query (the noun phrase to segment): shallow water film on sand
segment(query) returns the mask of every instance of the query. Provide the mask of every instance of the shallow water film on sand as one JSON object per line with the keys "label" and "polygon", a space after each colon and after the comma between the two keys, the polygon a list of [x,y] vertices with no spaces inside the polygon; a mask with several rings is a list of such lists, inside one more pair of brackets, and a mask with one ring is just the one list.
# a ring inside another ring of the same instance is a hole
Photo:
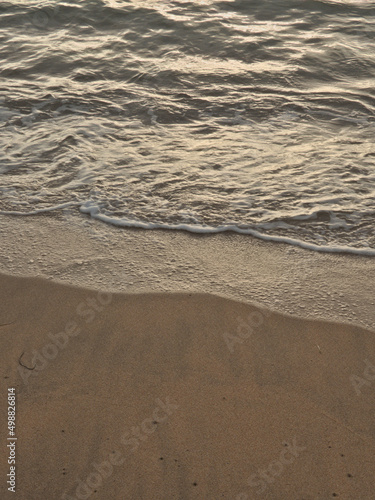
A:
{"label": "shallow water film on sand", "polygon": [[329,251],[345,248],[357,252],[375,253],[374,207],[375,59],[375,2],[355,0],[305,1],[176,0],[122,1],[13,1],[0,2],[0,69],[1,163],[0,212],[22,215],[63,210],[83,219],[88,215],[118,226],[161,227],[202,232],[233,230]]}

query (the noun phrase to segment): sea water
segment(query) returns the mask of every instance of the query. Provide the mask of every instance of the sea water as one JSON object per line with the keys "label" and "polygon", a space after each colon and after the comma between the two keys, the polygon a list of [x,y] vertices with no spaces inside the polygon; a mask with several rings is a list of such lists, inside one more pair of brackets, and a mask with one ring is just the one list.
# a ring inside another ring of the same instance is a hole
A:
{"label": "sea water", "polygon": [[107,0],[55,1],[12,0],[0,2],[0,214],[26,215],[59,212],[73,214],[84,221],[88,216],[122,227],[164,228],[206,233],[231,230],[270,240],[287,242],[322,251],[347,251],[375,256],[375,2],[370,0],[171,0]]}

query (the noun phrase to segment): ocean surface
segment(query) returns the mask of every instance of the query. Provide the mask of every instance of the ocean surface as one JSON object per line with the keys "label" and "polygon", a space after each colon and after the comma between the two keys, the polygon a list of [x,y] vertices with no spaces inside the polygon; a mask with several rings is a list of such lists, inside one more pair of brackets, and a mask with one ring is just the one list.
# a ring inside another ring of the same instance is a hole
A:
{"label": "ocean surface", "polygon": [[13,0],[0,3],[0,214],[28,215],[61,212],[86,220],[89,216],[117,226],[185,230],[205,233],[232,230],[271,240],[287,242],[322,251],[346,251],[375,256],[375,0],[190,0],[110,0],[54,1]]}

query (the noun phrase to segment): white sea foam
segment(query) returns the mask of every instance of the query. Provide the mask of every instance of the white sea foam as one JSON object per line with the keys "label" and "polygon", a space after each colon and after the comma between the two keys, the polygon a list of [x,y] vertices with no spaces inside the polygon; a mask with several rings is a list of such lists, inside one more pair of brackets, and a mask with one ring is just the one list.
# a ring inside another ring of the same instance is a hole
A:
{"label": "white sea foam", "polygon": [[[281,243],[285,243],[307,249],[321,252],[336,253],[348,253],[367,256],[375,256],[375,249],[371,248],[356,248],[348,246],[328,246],[309,243],[297,239],[280,236],[270,235],[251,229],[244,229],[234,225],[224,225],[216,227],[211,227],[206,225],[192,224],[174,224],[156,223],[137,221],[124,218],[116,218],[100,213],[100,207],[90,202],[86,202],[80,207],[80,211],[85,214],[89,214],[94,219],[120,227],[151,229],[158,229],[181,230],[194,233],[211,234],[222,232],[231,231],[241,234],[254,236],[263,240]],[[270,228],[278,225],[266,225]]]}

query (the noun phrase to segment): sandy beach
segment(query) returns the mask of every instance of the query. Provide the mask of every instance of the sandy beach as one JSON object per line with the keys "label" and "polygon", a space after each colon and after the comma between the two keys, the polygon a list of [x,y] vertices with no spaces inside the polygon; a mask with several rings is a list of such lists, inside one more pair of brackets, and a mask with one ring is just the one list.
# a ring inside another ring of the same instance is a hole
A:
{"label": "sandy beach", "polygon": [[[375,392],[375,337],[372,331],[347,323],[304,318],[274,311],[266,307],[209,293],[185,292],[112,293],[108,288],[85,288],[55,282],[49,279],[1,275],[1,377],[3,381],[1,420],[6,423],[6,388],[15,388],[16,398],[15,458],[16,462],[16,494],[7,491],[6,476],[9,471],[6,426],[2,425],[1,498],[34,499],[212,499],[249,500],[254,498],[304,500],[338,498],[349,500],[371,500],[375,490],[374,428]],[[360,265],[367,265],[367,259],[359,259]]]}
{"label": "sandy beach", "polygon": [[1,2],[0,92],[0,381],[0,500],[375,500],[375,148],[375,44],[375,0],[249,1],[243,0],[151,1],[129,0],[77,1]]}

